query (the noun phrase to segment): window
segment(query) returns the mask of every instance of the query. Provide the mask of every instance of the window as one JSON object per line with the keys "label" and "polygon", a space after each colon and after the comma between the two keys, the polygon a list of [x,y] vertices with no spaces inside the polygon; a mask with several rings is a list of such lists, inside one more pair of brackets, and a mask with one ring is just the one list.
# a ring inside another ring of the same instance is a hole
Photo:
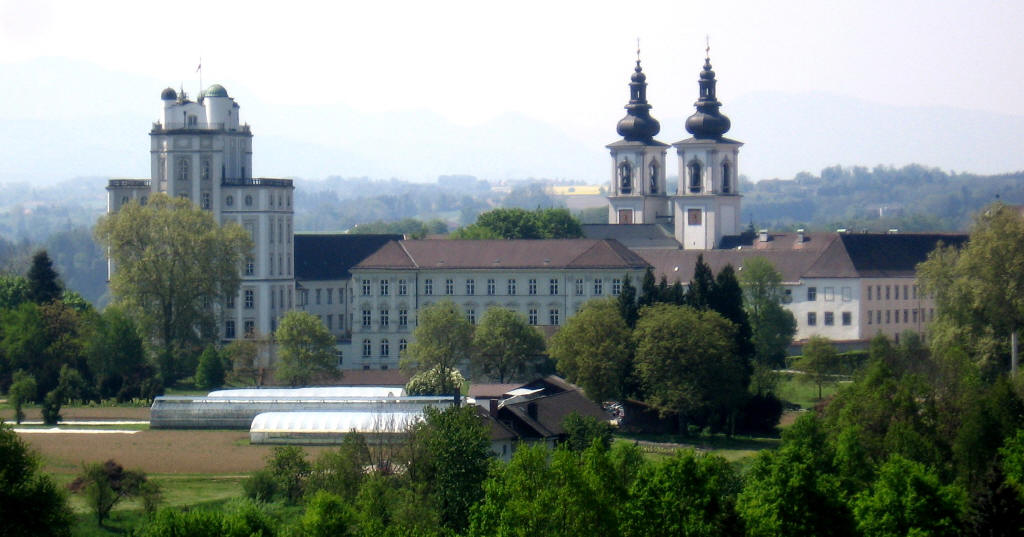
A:
{"label": "window", "polygon": [[247,309],[254,309],[254,291],[251,289],[246,289],[244,292],[244,307]]}
{"label": "window", "polygon": [[361,292],[362,296],[369,296],[371,293],[371,280],[367,279],[363,279],[361,282]]}
{"label": "window", "polygon": [[432,280],[430,279],[425,279],[424,282],[424,295],[432,295]]}
{"label": "window", "polygon": [[343,352],[342,350],[338,350],[336,351],[337,361],[337,365],[339,366],[343,365]]}
{"label": "window", "polygon": [[255,263],[253,258],[247,258],[246,262],[245,275],[253,275],[255,272]]}
{"label": "window", "polygon": [[699,162],[692,160],[688,166],[689,175],[690,173],[689,189],[691,193],[701,193],[701,166]]}
{"label": "window", "polygon": [[380,294],[382,296],[389,296],[389,280],[383,279],[379,282]]}
{"label": "window", "polygon": [[903,312],[903,321],[904,323],[908,323],[909,321],[909,311],[908,309],[904,309]]}
{"label": "window", "polygon": [[875,312],[876,316],[876,324],[882,324],[882,310],[878,310]]}
{"label": "window", "polygon": [[321,302],[321,291],[323,291],[319,288],[318,287],[315,291],[315,304],[320,306]]}
{"label": "window", "polygon": [[273,254],[269,254],[268,257],[268,267],[269,273],[270,275],[274,275],[274,259]]}
{"label": "window", "polygon": [[701,209],[692,208],[687,210],[687,224],[693,226],[700,226],[702,223],[702,213]]}
{"label": "window", "polygon": [[399,344],[399,351],[400,353],[405,351],[407,347],[407,340],[403,338],[404,339],[400,339]]}
{"label": "window", "polygon": [[466,294],[469,295],[475,295],[475,279],[467,279],[465,284]]}
{"label": "window", "polygon": [[380,342],[380,357],[388,357],[390,354],[390,349],[389,340],[385,339]]}
{"label": "window", "polygon": [[833,326],[834,324],[834,313],[832,312],[825,312],[824,315],[824,325],[827,326]]}
{"label": "window", "polygon": [[583,279],[576,279],[575,284],[575,295],[580,296],[584,294],[585,290],[585,285]]}
{"label": "window", "polygon": [[885,310],[885,323],[890,325],[891,321],[891,310]]}
{"label": "window", "polygon": [[815,301],[816,299],[817,290],[816,287],[808,287],[807,290],[807,301]]}
{"label": "window", "polygon": [[621,280],[617,278],[612,280],[612,295],[617,296],[621,293]]}
{"label": "window", "polygon": [[903,285],[903,294],[904,300],[905,300],[909,299],[909,295],[908,292],[909,286],[907,285]]}
{"label": "window", "polygon": [[900,289],[899,285],[895,285],[894,288],[894,300],[899,300],[900,294]]}
{"label": "window", "polygon": [[603,283],[602,279],[595,279],[593,285],[593,295],[599,295],[603,294]]}
{"label": "window", "polygon": [[276,308],[276,296],[273,290],[274,289],[271,289],[270,295],[271,301],[270,306],[271,310]]}
{"label": "window", "polygon": [[401,278],[398,282],[398,294],[401,296],[407,296],[407,280]]}
{"label": "window", "polygon": [[246,338],[253,338],[255,334],[255,325],[254,321],[250,320],[246,320],[244,323],[244,328],[245,334],[244,334]]}
{"label": "window", "polygon": [[842,295],[842,299],[844,302],[848,302],[852,300],[852,291],[850,287],[842,287],[841,289]]}
{"label": "window", "polygon": [[475,309],[473,308],[466,308],[466,317],[468,321],[472,324],[476,325],[476,320]]}
{"label": "window", "polygon": [[326,314],[326,328],[329,330],[333,330],[333,316],[332,314],[328,314],[327,316]]}
{"label": "window", "polygon": [[916,284],[912,286],[912,293],[913,291],[912,297],[913,299],[917,299],[918,295],[918,287]]}
{"label": "window", "polygon": [[728,194],[731,190],[731,165],[727,162],[722,163],[722,192]]}
{"label": "window", "polygon": [[538,325],[538,310],[535,308],[530,308],[528,311],[528,325]]}
{"label": "window", "polygon": [[246,206],[249,207],[253,206],[253,197],[250,195],[246,195],[244,199],[245,203]]}
{"label": "window", "polygon": [[875,299],[878,300],[882,300],[882,298],[881,285],[876,285],[875,288]]}
{"label": "window", "polygon": [[559,291],[559,281],[553,278],[549,280],[549,295],[557,295]]}
{"label": "window", "polygon": [[453,295],[454,293],[454,280],[452,279],[446,279],[445,284],[445,294],[448,295]]}
{"label": "window", "polygon": [[872,288],[869,284],[869,286],[867,286],[867,300],[872,300]]}
{"label": "window", "polygon": [[535,279],[529,279],[528,282],[528,294],[531,295],[536,295],[537,293],[537,280]]}
{"label": "window", "polygon": [[486,287],[486,291],[487,295],[495,295],[496,291],[495,279],[488,279],[487,282]]}
{"label": "window", "polygon": [[620,182],[620,193],[627,194],[631,193],[632,189],[632,166],[628,160],[624,160],[618,164],[618,171]]}
{"label": "window", "polygon": [[201,197],[201,207],[207,210],[211,209],[211,194],[208,192],[202,192]]}
{"label": "window", "polygon": [[890,299],[890,286],[886,285],[888,286],[885,286],[885,299],[888,300]]}
{"label": "window", "polygon": [[507,287],[508,295],[516,295],[516,280],[510,278],[507,282]]}
{"label": "window", "polygon": [[362,357],[366,358],[370,357],[372,353],[372,342],[368,339],[364,339],[362,347]]}
{"label": "window", "polygon": [[275,243],[274,242],[274,226],[272,221],[268,226],[268,242],[271,244]]}
{"label": "window", "polygon": [[210,158],[203,158],[201,161],[201,180],[205,181],[209,181],[211,178],[211,170],[212,166]]}
{"label": "window", "polygon": [[560,316],[560,312],[557,308],[553,308],[549,310],[549,324],[555,326],[559,325]]}
{"label": "window", "polygon": [[326,303],[330,305],[331,304],[333,303],[333,288],[327,288],[326,291]]}
{"label": "window", "polygon": [[226,307],[229,309],[234,309],[235,307],[235,297],[236,296],[232,295],[227,297],[226,302]]}
{"label": "window", "polygon": [[380,312],[379,318],[380,324],[381,329],[389,327],[389,309],[382,309]]}
{"label": "window", "polygon": [[400,327],[407,327],[408,323],[408,309],[400,309],[398,318]]}
{"label": "window", "polygon": [[870,310],[867,311],[866,320],[868,325],[874,324],[872,322],[872,311]]}
{"label": "window", "polygon": [[225,339],[234,339],[236,336],[235,331],[236,333],[236,326],[234,320],[229,320],[225,322]]}
{"label": "window", "polygon": [[912,310],[912,322],[917,324],[918,320],[918,308],[917,310],[916,308]]}
{"label": "window", "polygon": [[834,294],[834,288],[832,287],[825,287],[824,290],[824,300],[829,302],[833,301],[835,297]]}
{"label": "window", "polygon": [[807,315],[807,325],[810,326],[816,326],[817,321],[817,317],[816,312],[808,312]]}
{"label": "window", "polygon": [[655,194],[658,192],[658,165],[657,161],[651,161],[649,165],[649,177],[650,193]]}
{"label": "window", "polygon": [[372,323],[372,312],[368,309],[362,309],[362,327],[370,327]]}
{"label": "window", "polygon": [[179,180],[184,181],[189,179],[189,162],[187,158],[182,158],[177,160],[176,178]]}

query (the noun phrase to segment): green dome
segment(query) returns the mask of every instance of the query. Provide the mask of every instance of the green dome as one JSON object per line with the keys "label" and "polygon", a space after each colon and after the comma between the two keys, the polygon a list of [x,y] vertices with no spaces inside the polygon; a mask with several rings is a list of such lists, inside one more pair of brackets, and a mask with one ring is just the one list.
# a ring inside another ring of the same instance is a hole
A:
{"label": "green dome", "polygon": [[218,84],[214,84],[209,86],[204,93],[204,97],[228,97],[228,94],[224,87]]}

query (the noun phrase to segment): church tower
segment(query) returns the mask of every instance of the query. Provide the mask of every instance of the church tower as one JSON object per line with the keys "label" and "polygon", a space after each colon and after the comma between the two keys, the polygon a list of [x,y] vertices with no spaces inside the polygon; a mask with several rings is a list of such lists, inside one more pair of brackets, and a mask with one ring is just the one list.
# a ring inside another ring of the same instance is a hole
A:
{"label": "church tower", "polygon": [[636,66],[630,82],[630,101],[625,107],[627,115],[617,123],[617,132],[623,139],[605,146],[610,150],[612,161],[609,203],[609,224],[653,224],[659,221],[667,221],[670,216],[668,198],[665,189],[665,170],[667,145],[652,138],[660,131],[660,123],[650,115],[651,106],[646,99],[646,77],[642,70],[638,53]]}
{"label": "church tower", "polygon": [[677,150],[679,167],[677,192],[672,201],[675,238],[687,249],[705,250],[718,247],[723,236],[740,234],[740,197],[738,175],[738,153],[742,143],[722,136],[730,129],[731,121],[718,110],[722,104],[716,99],[716,78],[707,55],[699,80],[699,99],[695,102],[696,112],[685,121],[685,128],[693,137],[672,144]]}

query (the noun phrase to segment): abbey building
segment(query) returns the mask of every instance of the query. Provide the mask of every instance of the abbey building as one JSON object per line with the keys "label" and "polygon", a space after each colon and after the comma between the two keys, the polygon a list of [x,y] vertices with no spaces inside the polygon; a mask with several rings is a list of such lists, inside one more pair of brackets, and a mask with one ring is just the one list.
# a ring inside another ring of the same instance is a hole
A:
{"label": "abbey building", "polygon": [[293,185],[291,180],[253,177],[252,132],[239,118],[239,106],[219,84],[208,87],[195,101],[169,88],[162,92],[159,118],[151,128],[151,179],[114,179],[108,185],[108,211],[116,211],[131,200],[144,204],[157,191],[190,199],[221,222],[235,221],[248,231],[256,247],[243,266],[240,292],[221,307],[220,331],[223,341],[272,335],[283,313],[297,308],[318,316],[337,341],[338,366],[344,369],[394,369],[411,338],[418,310],[441,299],[453,300],[475,324],[489,307],[511,308],[547,335],[556,331],[589,299],[619,295],[627,277],[636,285],[648,268],[669,282],[689,283],[699,257],[717,273],[728,263],[742,272],[744,261],[763,256],[782,273],[786,306],[798,320],[797,342],[816,334],[858,347],[879,332],[896,337],[906,329],[923,333],[934,312],[932,302],[916,287],[915,268],[939,242],[958,244],[967,239],[961,234],[755,232],[742,229],[739,154],[742,143],[725,137],[732,125],[716,95],[717,78],[707,57],[698,78],[695,111],[683,124],[689,136],[669,145],[654,138],[662,132],[646,96],[647,78],[638,60],[631,76],[626,114],[616,125],[621,139],[610,144],[608,224],[584,225],[585,239],[537,241],[404,240],[402,236],[296,233],[293,229]]}

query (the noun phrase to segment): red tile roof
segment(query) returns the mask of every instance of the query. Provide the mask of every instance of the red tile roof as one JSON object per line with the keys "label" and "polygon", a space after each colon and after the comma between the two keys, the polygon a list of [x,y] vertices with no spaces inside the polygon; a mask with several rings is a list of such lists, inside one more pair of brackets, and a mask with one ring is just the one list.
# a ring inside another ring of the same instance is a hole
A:
{"label": "red tile roof", "polygon": [[432,269],[495,269],[606,268],[641,269],[646,268],[647,264],[643,258],[614,240],[572,239],[537,240],[406,240],[389,243],[357,265],[356,269],[405,269],[409,268]]}

